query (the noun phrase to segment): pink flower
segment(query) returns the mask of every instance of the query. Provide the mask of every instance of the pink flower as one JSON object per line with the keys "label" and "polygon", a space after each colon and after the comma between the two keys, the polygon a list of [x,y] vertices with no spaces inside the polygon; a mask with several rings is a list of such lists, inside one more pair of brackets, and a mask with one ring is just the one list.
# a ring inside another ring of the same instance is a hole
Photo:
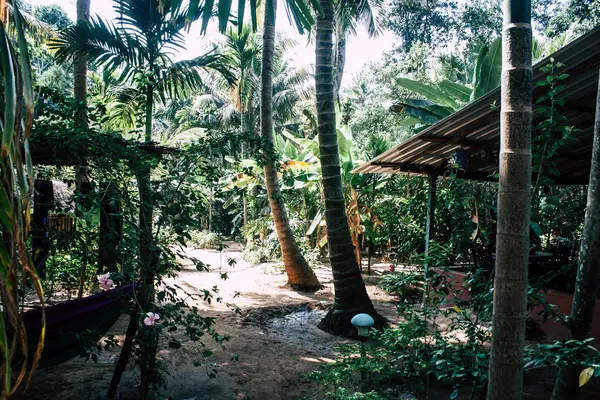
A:
{"label": "pink flower", "polygon": [[97,276],[99,283],[100,287],[104,290],[109,290],[115,287],[114,280],[110,279],[110,272],[106,274]]}
{"label": "pink flower", "polygon": [[395,265],[391,264],[390,263],[389,270],[390,272],[394,272],[395,270]]}
{"label": "pink flower", "polygon": [[147,315],[147,316],[144,320],[144,324],[147,326],[154,326],[159,318],[160,320],[160,315],[152,312],[148,312]]}

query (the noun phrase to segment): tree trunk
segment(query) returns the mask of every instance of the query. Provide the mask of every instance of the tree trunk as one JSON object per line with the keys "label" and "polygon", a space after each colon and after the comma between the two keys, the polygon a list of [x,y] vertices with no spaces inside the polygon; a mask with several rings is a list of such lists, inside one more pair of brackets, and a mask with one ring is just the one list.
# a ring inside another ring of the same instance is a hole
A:
{"label": "tree trunk", "polygon": [[275,28],[276,0],[268,0],[265,7],[261,80],[261,132],[266,144],[266,161],[264,167],[266,185],[269,199],[269,203],[281,249],[284,264],[290,285],[296,290],[315,290],[319,288],[320,284],[316,276],[304,258],[294,238],[285,207],[279,185],[273,145],[273,116],[272,112],[273,92],[273,62],[275,42]]}
{"label": "tree trunk", "polygon": [[[140,201],[139,214],[139,228],[140,232],[139,243],[140,273],[142,280],[140,294],[138,299],[142,313],[150,312],[154,298],[154,282],[155,278],[154,263],[156,256],[153,241],[153,203],[151,187],[151,167],[143,164],[136,173]],[[146,336],[141,346],[141,353],[140,368],[141,372],[140,395],[141,400],[151,399],[151,386],[153,379],[158,337],[153,333]],[[145,137],[146,143],[151,143],[152,135],[153,89],[150,83],[147,87],[146,100],[146,116]]]}
{"label": "tree trunk", "polygon": [[529,228],[531,199],[531,162],[532,82],[531,53],[532,37],[530,0],[504,0],[503,61],[501,91],[501,149],[500,153],[496,250],[497,250],[494,290],[491,357],[489,370],[488,399],[520,399],[522,395],[523,371],[523,352],[527,309]]}
{"label": "tree trunk", "polygon": [[[76,118],[76,123],[83,127],[87,127],[88,122],[87,117],[87,90],[88,66],[85,57],[77,56],[74,61],[74,98],[79,103],[79,107]],[[87,160],[82,157],[78,159],[78,164],[76,170],[76,189],[81,198],[84,210],[90,207],[90,202],[86,197],[91,192],[90,175]],[[76,14],[77,22],[88,22],[90,14],[90,0],[77,0],[76,7]]]}
{"label": "tree trunk", "polygon": [[126,333],[123,346],[120,353],[110,384],[107,396],[108,400],[116,400],[117,391],[121,381],[122,376],[127,366],[133,347],[133,341],[138,329],[139,310],[136,305],[134,312],[130,315],[130,319]]}
{"label": "tree trunk", "polygon": [[336,27],[335,40],[336,38],[335,53],[334,63],[335,93],[336,99],[339,104],[339,94],[344,73],[346,58],[346,34],[342,28],[341,23],[335,23]]}
{"label": "tree trunk", "polygon": [[[571,339],[578,340],[584,340],[589,336],[593,319],[595,304],[600,284],[600,227],[600,90],[597,97],[592,157],[588,190],[587,205],[578,265],[577,276],[570,322],[569,326]],[[575,399],[579,391],[578,377],[582,369],[580,365],[570,365],[560,368],[551,400],[560,400]]]}
{"label": "tree trunk", "polygon": [[333,334],[347,336],[356,336],[356,331],[349,321],[356,313],[367,313],[376,319],[376,326],[384,326],[384,319],[378,316],[368,295],[356,261],[346,214],[344,196],[342,186],[336,129],[335,100],[332,58],[333,58],[333,45],[332,41],[334,12],[332,0],[318,0],[323,11],[316,21],[316,68],[315,73],[317,118],[321,168],[325,205],[325,214],[330,258],[334,281],[335,296],[332,308],[319,324],[319,328]]}

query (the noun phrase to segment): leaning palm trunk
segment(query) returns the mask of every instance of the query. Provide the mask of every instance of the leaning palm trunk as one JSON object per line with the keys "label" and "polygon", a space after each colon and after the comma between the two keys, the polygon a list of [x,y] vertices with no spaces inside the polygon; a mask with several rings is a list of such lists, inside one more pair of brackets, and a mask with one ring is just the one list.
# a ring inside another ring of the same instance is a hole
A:
{"label": "leaning palm trunk", "polygon": [[323,11],[316,21],[316,66],[315,75],[319,146],[325,204],[325,215],[330,259],[333,273],[335,294],[334,304],[324,319],[319,323],[319,327],[329,333],[346,336],[355,336],[355,331],[349,320],[357,313],[367,313],[375,317],[377,326],[383,325],[383,319],[377,315],[368,295],[357,264],[347,219],[341,178],[339,154],[337,142],[333,69],[332,61],[333,55],[333,45],[332,41],[334,12],[332,0],[318,0]]}
{"label": "leaning palm trunk", "polygon": [[523,362],[528,282],[527,278],[531,189],[531,123],[532,119],[531,16],[530,0],[504,0],[503,59],[501,94],[501,133],[500,172],[498,196],[497,239],[496,246],[497,252],[494,291],[491,356],[489,372],[488,399],[518,399],[522,398]]}
{"label": "leaning palm trunk", "polygon": [[[587,338],[590,332],[593,318],[596,299],[600,284],[600,232],[598,228],[600,224],[600,91],[597,96],[594,136],[586,212],[577,272],[577,276],[569,328],[572,340],[583,340]],[[568,365],[560,368],[551,400],[564,400],[576,398],[579,391],[578,378],[582,368],[578,365]]]}
{"label": "leaning palm trunk", "polygon": [[261,79],[261,131],[267,147],[266,152],[267,161],[264,166],[265,179],[270,206],[281,249],[284,264],[290,285],[297,290],[314,290],[320,287],[318,279],[302,255],[293,235],[279,186],[273,146],[273,117],[272,113],[273,95],[273,62],[275,42],[275,24],[276,0],[268,0],[265,10],[263,38],[263,49]]}

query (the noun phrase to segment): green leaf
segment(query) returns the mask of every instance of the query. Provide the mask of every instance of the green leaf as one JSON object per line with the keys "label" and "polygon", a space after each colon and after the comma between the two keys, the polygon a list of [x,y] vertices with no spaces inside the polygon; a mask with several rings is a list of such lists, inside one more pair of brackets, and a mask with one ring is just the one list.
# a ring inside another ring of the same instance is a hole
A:
{"label": "green leaf", "polygon": [[327,236],[322,237],[318,244],[318,247],[322,248],[327,244],[328,240]]}
{"label": "green leaf", "polygon": [[228,23],[231,10],[232,0],[219,0],[218,9],[218,23],[220,32],[225,32]]}
{"label": "green leaf", "polygon": [[500,85],[501,74],[502,70],[502,47],[501,38],[498,38],[493,41],[484,57],[481,61],[481,65],[479,73],[476,77],[476,81],[474,85],[473,94],[471,100],[472,101],[486,94]]}
{"label": "green leaf", "polygon": [[223,205],[224,210],[225,209],[229,208],[229,207],[240,199],[240,196],[236,195],[231,195],[233,196],[229,197]]}
{"label": "green leaf", "polygon": [[12,57],[12,53],[5,29],[4,24],[0,24],[0,53],[3,77],[4,79],[4,119],[3,123],[4,131],[2,137],[2,154],[5,155],[9,153],[12,145],[14,131],[16,120],[17,97],[15,80],[16,82],[15,72]]}
{"label": "green leaf", "polygon": [[441,90],[426,84],[407,78],[397,78],[397,83],[406,89],[416,93],[435,103],[445,106],[447,106],[454,110],[458,110],[460,107],[458,103],[453,99]]}
{"label": "green leaf", "polygon": [[[489,51],[489,46],[485,45],[483,45],[480,49],[477,57],[473,74],[472,83],[473,87],[475,87],[477,83],[480,79],[481,69],[482,64],[485,57]],[[474,93],[473,92],[470,100],[472,101],[474,100],[473,95],[474,97]]]}
{"label": "green leaf", "polygon": [[245,0],[242,0],[238,1],[238,33],[241,34],[243,30],[244,19],[245,9],[245,5],[246,1]]}
{"label": "green leaf", "polygon": [[255,0],[250,0],[250,9],[251,15],[252,27],[253,31],[256,31],[258,26],[257,21],[257,1]]}
{"label": "green leaf", "polygon": [[314,232],[319,225],[323,218],[323,215],[321,210],[319,210],[316,214],[311,223],[311,224],[306,232],[306,235],[309,236]]}
{"label": "green leaf", "polygon": [[[6,333],[6,329],[4,317],[5,313],[0,313],[0,353],[2,353],[3,360],[2,364],[6,366],[11,364],[8,338]],[[11,381],[11,368],[4,368],[3,387],[2,393],[10,393]]]}
{"label": "green leaf", "polygon": [[200,0],[190,0],[188,8],[188,12],[185,19],[185,24],[188,26],[192,23],[194,19],[197,14],[197,11],[199,6]]}
{"label": "green leaf", "polygon": [[534,222],[530,222],[530,226],[533,231],[538,237],[542,235],[542,230],[539,224],[538,224]]}
{"label": "green leaf", "polygon": [[468,103],[472,94],[473,90],[467,86],[462,84],[450,81],[446,79],[441,81],[438,85],[442,91],[443,91],[448,95],[459,100],[464,103]]}
{"label": "green leaf", "polygon": [[588,367],[581,371],[580,375],[579,376],[579,387],[581,387],[585,385],[591,378],[594,374],[594,368],[592,367]]}
{"label": "green leaf", "polygon": [[[202,14],[201,34],[202,34],[206,33],[207,27],[212,14],[214,4],[214,0],[206,0]],[[227,23],[228,14],[227,13],[225,24]],[[219,17],[220,19],[220,14]]]}

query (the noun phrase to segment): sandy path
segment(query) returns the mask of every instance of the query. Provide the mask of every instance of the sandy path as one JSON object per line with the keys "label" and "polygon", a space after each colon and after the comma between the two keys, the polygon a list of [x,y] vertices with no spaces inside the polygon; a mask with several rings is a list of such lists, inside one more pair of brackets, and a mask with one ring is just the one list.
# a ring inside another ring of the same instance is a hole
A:
{"label": "sandy path", "polygon": [[[240,246],[233,245],[222,254],[212,250],[189,250],[190,255],[211,266],[211,272],[198,272],[193,265],[185,265],[178,277],[168,283],[179,285],[187,291],[196,292],[200,289],[216,286],[223,299],[223,303],[197,304],[205,316],[215,317],[218,331],[232,338],[222,349],[208,338],[204,343],[215,353],[201,367],[193,367],[192,362],[197,359],[197,347],[189,341],[177,350],[162,349],[158,357],[168,373],[165,387],[160,392],[169,399],[185,400],[274,399],[296,399],[313,393],[314,385],[304,379],[304,375],[334,358],[335,346],[347,340],[329,335],[316,328],[316,324],[324,314],[323,310],[332,300],[332,279],[330,270],[323,266],[315,270],[324,288],[316,293],[308,295],[292,291],[286,287],[285,275],[266,275],[263,266],[253,266],[242,260]],[[43,399],[80,400],[104,398],[113,371],[116,352],[105,352],[99,363],[77,359],[37,372],[31,389],[18,399],[39,400]],[[395,308],[388,297],[374,285],[376,279],[366,279],[369,292],[379,311],[389,318],[395,318]],[[128,368],[120,387],[121,399],[136,399],[138,377],[135,368]],[[123,316],[112,329],[112,334],[122,335],[126,328],[127,318]],[[242,310],[242,314],[236,316],[225,303],[233,303]],[[214,368],[218,371],[216,379],[209,378],[206,373]],[[232,267],[227,265],[227,258],[236,259],[236,265]],[[226,281],[220,278],[225,271],[229,277]],[[239,355],[239,360],[232,359],[232,355]],[[287,316],[291,311],[299,311]]]}

